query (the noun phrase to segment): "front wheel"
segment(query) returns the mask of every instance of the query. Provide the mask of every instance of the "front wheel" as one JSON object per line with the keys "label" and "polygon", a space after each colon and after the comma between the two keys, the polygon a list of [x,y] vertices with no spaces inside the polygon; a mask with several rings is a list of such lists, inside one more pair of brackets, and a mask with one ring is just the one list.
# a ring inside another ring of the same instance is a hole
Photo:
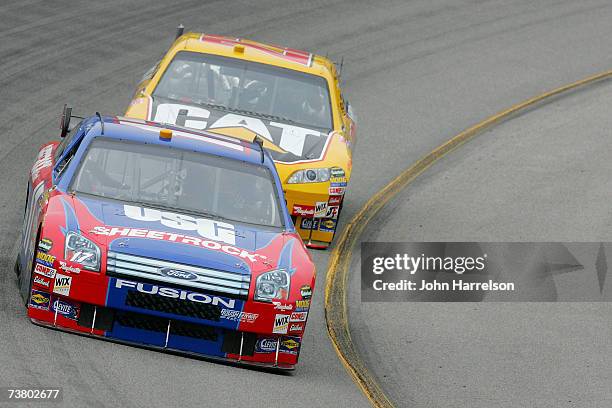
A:
{"label": "front wheel", "polygon": [[17,277],[19,277],[21,273],[20,268],[20,258],[18,254],[15,261],[14,270],[14,271]]}
{"label": "front wheel", "polygon": [[[24,303],[27,309],[30,299],[32,290],[34,270],[36,263],[36,256],[38,249],[38,245],[40,234],[40,229],[37,234],[30,267],[29,273],[27,273],[27,264],[24,270],[19,269],[19,287],[22,299]],[[19,267],[18,263],[16,266]]]}

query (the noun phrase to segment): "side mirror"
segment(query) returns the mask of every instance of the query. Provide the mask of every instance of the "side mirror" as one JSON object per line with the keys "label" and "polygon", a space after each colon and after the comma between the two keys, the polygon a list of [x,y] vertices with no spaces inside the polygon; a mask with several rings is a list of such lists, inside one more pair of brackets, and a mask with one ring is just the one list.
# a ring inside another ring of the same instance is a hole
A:
{"label": "side mirror", "polygon": [[61,132],[59,137],[63,138],[68,134],[70,130],[69,131],[70,122],[71,118],[72,108],[67,106],[67,104],[64,104],[63,111],[61,116],[60,125]]}

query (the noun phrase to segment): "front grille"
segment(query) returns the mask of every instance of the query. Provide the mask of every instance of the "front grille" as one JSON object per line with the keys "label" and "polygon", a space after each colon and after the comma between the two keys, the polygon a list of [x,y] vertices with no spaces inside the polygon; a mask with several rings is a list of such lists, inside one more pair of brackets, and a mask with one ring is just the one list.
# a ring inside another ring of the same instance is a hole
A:
{"label": "front grille", "polygon": [[[111,276],[134,277],[170,283],[184,287],[189,287],[233,295],[232,297],[246,299],[248,295],[250,283],[250,277],[237,273],[216,270],[161,260],[131,255],[110,251],[107,258],[107,274]],[[168,271],[183,273],[188,279],[168,276]]]}
{"label": "front grille", "polygon": [[204,340],[217,341],[218,335],[214,328],[207,326],[203,326],[181,321],[172,321],[171,326],[170,334],[173,334],[186,337],[196,338]]}
{"label": "front grille", "polygon": [[[169,320],[163,318],[135,313],[129,312],[122,312],[116,314],[115,322],[121,326],[157,332],[167,332]],[[180,321],[172,320],[170,323],[170,335],[176,335],[210,341],[217,341],[218,337],[217,331],[212,327],[199,325]]]}
{"label": "front grille", "polygon": [[241,355],[244,356],[253,356],[257,339],[257,335],[255,333],[232,331],[226,332],[222,346],[222,352]]}
{"label": "front grille", "polygon": [[140,314],[122,312],[124,313],[116,313],[115,322],[122,326],[157,332],[167,332],[168,320],[166,319]]}
{"label": "front grille", "polygon": [[174,298],[171,298],[133,291],[128,291],[125,303],[128,306],[155,311],[191,317],[215,321],[220,321],[221,307],[217,305],[191,302]]}

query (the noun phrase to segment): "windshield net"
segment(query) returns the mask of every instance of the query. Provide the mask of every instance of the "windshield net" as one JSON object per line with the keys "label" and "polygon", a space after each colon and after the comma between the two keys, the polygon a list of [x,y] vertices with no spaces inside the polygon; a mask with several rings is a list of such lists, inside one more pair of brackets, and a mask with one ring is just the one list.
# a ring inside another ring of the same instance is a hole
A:
{"label": "windshield net", "polygon": [[179,52],[166,70],[153,95],[195,104],[214,105],[227,109],[272,116],[301,125],[326,129],[332,129],[331,106],[326,80],[321,77],[287,69],[237,59],[190,52]]}
{"label": "windshield net", "polygon": [[272,175],[267,168],[239,161],[196,152],[175,149],[168,147],[130,143],[98,138],[93,141],[72,182],[72,191],[149,206],[171,209],[178,212],[196,213],[203,216],[220,217],[229,220],[278,227],[283,225],[279,210],[279,204]]}

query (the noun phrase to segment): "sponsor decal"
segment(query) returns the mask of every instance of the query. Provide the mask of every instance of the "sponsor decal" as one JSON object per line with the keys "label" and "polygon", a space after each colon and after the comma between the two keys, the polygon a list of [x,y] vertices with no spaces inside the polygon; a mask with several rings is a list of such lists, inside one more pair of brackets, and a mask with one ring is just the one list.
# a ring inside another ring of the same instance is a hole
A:
{"label": "sponsor decal", "polygon": [[276,351],[277,343],[277,339],[271,338],[262,338],[257,340],[255,350],[256,353],[273,353]]}
{"label": "sponsor decal", "polygon": [[290,311],[293,309],[293,305],[291,304],[284,304],[278,301],[272,301],[275,310],[286,311]]}
{"label": "sponsor decal", "polygon": [[233,113],[228,113],[218,118],[218,113],[199,107],[189,105],[162,103],[156,106],[152,120],[156,122],[169,123],[199,130],[221,128],[245,128],[280,147],[284,150],[300,157],[304,154],[304,147],[308,146],[311,153],[320,157],[323,152],[323,145],[317,142],[315,146],[320,146],[316,151],[312,151],[314,146],[306,141],[324,139],[328,136],[318,131],[288,124],[271,121],[266,121],[248,116],[244,116]]}
{"label": "sponsor decal", "polygon": [[196,274],[188,271],[184,271],[170,268],[160,268],[159,271],[162,275],[170,278],[174,278],[184,280],[192,281],[197,279],[199,277]]}
{"label": "sponsor decal", "polygon": [[277,314],[276,313],[274,322],[273,331],[271,331],[275,334],[286,334],[288,330],[289,320],[291,315],[285,314]]}
{"label": "sponsor decal", "polygon": [[69,265],[64,261],[59,261],[60,265],[60,269],[66,272],[77,274],[79,274],[81,270],[80,268],[71,266]]}
{"label": "sponsor decal", "polygon": [[343,195],[345,192],[346,187],[331,187],[330,185],[329,190],[329,195]]}
{"label": "sponsor decal", "polygon": [[332,219],[327,219],[320,222],[319,226],[319,230],[322,231],[329,232],[333,232],[335,229],[336,225],[336,221]]}
{"label": "sponsor decal", "polygon": [[336,219],[338,215],[339,211],[339,206],[332,206],[327,208],[327,211],[324,218],[329,218]]}
{"label": "sponsor decal", "polygon": [[308,313],[309,312],[293,312],[290,316],[290,322],[302,322],[306,321]]}
{"label": "sponsor decal", "polygon": [[235,245],[235,232],[234,225],[225,222],[217,221],[206,218],[197,218],[189,215],[139,207],[138,206],[124,205],[124,213],[128,218],[139,221],[152,222],[158,222],[167,227],[180,230],[191,231],[196,231],[201,237],[212,240],[224,242],[230,245]]}
{"label": "sponsor decal", "polygon": [[345,173],[343,169],[336,167],[332,168],[331,168],[330,172],[332,177],[345,177]]}
{"label": "sponsor decal", "polygon": [[289,328],[289,332],[303,332],[304,328],[304,324],[297,324],[291,323]]}
{"label": "sponsor decal", "polygon": [[33,284],[47,289],[50,289],[51,285],[51,280],[47,277],[36,274],[35,274],[33,278]]}
{"label": "sponsor decal", "polygon": [[332,176],[330,179],[330,183],[344,183],[345,186],[347,182],[347,180],[346,178],[342,176],[343,177],[336,177]]}
{"label": "sponsor decal", "polygon": [[280,343],[280,352],[294,355],[298,355],[300,344],[300,337],[287,336],[282,339]]}
{"label": "sponsor decal", "polygon": [[309,217],[313,217],[315,212],[315,207],[313,206],[308,205],[294,204],[293,208],[292,215],[296,216]]}
{"label": "sponsor decal", "polygon": [[331,195],[333,196],[329,196],[328,203],[329,206],[333,206],[338,205],[340,204],[342,200],[342,196],[340,195]]}
{"label": "sponsor decal", "polygon": [[228,320],[235,321],[239,321],[245,323],[254,323],[260,314],[252,313],[242,312],[238,310],[226,309],[221,309],[221,318]]}
{"label": "sponsor decal", "polygon": [[53,256],[44,252],[38,251],[37,250],[36,260],[37,262],[42,264],[46,266],[52,267],[54,262],[56,258]]}
{"label": "sponsor decal", "polygon": [[32,290],[29,305],[34,308],[42,310],[49,310],[50,304],[50,297],[47,293],[35,290]]}
{"label": "sponsor decal", "polygon": [[42,275],[49,278],[54,278],[56,274],[56,269],[51,268],[38,263],[36,263],[34,270],[35,273]]}
{"label": "sponsor decal", "polygon": [[306,299],[302,300],[298,300],[295,302],[296,306],[296,311],[303,311],[304,309],[308,310],[310,306],[310,299]]}
{"label": "sponsor decal", "polygon": [[78,306],[72,303],[56,298],[55,298],[53,302],[51,308],[53,312],[57,311],[57,313],[67,318],[74,320],[78,320],[78,314],[79,310]]}
{"label": "sponsor decal", "polygon": [[345,182],[330,182],[330,186],[335,188],[338,187],[346,187],[347,185],[347,183]]}
{"label": "sponsor decal", "polygon": [[327,212],[328,203],[326,202],[316,202],[315,206],[314,215],[315,218],[324,218]]}
{"label": "sponsor decal", "polygon": [[55,277],[53,292],[63,296],[69,296],[71,286],[72,278],[73,277],[57,273]]}
{"label": "sponsor decal", "polygon": [[51,240],[47,238],[44,238],[40,240],[38,246],[39,250],[46,252],[47,252],[50,250],[51,250],[53,244]]}
{"label": "sponsor decal", "polygon": [[312,290],[310,286],[311,285],[303,285],[300,289],[301,296],[305,299],[310,299],[312,295]]}
{"label": "sponsor decal", "polygon": [[117,289],[134,289],[139,292],[149,294],[189,301],[199,303],[218,305],[231,309],[233,309],[235,305],[235,299],[229,299],[175,288],[164,287],[152,284],[144,283],[139,283],[121,279],[116,279],[114,287]]}
{"label": "sponsor decal", "polygon": [[32,179],[35,180],[39,175],[41,170],[52,166],[52,155],[53,145],[48,145],[39,151],[37,158],[31,172]]}
{"label": "sponsor decal", "polygon": [[111,236],[134,237],[152,239],[186,244],[213,250],[218,250],[228,254],[255,262],[259,259],[266,260],[266,256],[251,252],[229,245],[225,245],[218,242],[185,235],[144,229],[116,227],[95,226],[89,233],[100,235]]}
{"label": "sponsor decal", "polygon": [[309,218],[302,218],[300,226],[302,230],[303,229],[310,230],[310,229],[317,230],[319,225],[319,219]]}

